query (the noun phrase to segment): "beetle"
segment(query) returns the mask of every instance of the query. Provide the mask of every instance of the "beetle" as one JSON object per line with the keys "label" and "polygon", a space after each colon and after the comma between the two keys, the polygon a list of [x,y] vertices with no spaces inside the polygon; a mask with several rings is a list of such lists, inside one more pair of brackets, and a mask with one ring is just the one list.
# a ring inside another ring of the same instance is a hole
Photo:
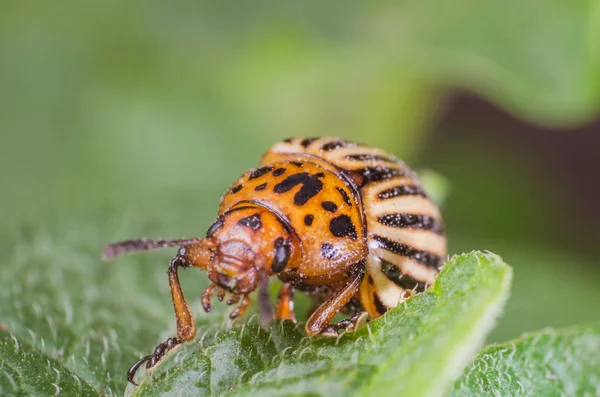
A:
{"label": "beetle", "polygon": [[[211,310],[211,296],[215,293],[229,304],[240,304],[229,314],[232,319],[242,316],[251,302],[249,295],[257,289],[261,320],[271,318],[266,284],[271,276],[277,276],[283,283],[278,295],[273,318],[296,321],[293,305],[294,290],[311,294],[319,304],[306,321],[305,330],[308,335],[337,336],[340,331],[353,329],[366,313],[370,319],[376,318],[434,282],[446,256],[446,242],[443,223],[439,209],[424,191],[415,173],[401,161],[380,149],[333,137],[287,139],[275,144],[263,155],[259,166],[240,177],[222,197],[217,217],[203,238],[168,240],[141,239],[121,241],[109,245],[103,253],[107,259],[123,253],[178,246],[178,251],[170,262],[168,277],[177,323],[177,335],[158,345],[153,353],[141,358],[127,373],[128,380],[135,385],[134,376],[140,365],[152,369],[170,349],[196,337],[195,322],[184,297],[178,276],[178,269],[193,267],[207,271],[211,283],[202,294],[202,306],[207,313]],[[332,319],[339,312],[349,312],[349,318],[332,325]]]}

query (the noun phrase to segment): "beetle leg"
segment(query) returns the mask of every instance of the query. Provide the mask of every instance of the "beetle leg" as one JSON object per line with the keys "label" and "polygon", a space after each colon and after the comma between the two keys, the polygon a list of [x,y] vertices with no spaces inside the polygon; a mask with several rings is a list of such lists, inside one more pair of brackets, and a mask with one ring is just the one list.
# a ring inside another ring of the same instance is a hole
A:
{"label": "beetle leg", "polygon": [[241,297],[240,295],[231,295],[231,296],[227,302],[225,303],[228,305],[232,305],[238,303]]}
{"label": "beetle leg", "polygon": [[195,322],[185,300],[178,276],[177,271],[179,266],[188,267],[189,265],[181,256],[177,255],[171,261],[168,272],[168,276],[177,323],[177,336],[168,339],[164,342],[158,345],[152,354],[144,357],[133,365],[127,373],[127,380],[137,386],[133,379],[136,371],[142,364],[146,363],[146,368],[151,368],[156,365],[165,354],[172,349],[182,343],[191,340],[195,337],[196,331]]}
{"label": "beetle leg", "polygon": [[361,325],[367,321],[368,316],[368,312],[358,312],[351,317],[347,319],[342,320],[335,324],[331,324],[326,327],[321,333],[321,335],[334,337],[338,336],[340,331],[344,330],[348,332],[358,329]]}
{"label": "beetle leg", "polygon": [[211,311],[212,306],[211,305],[211,298],[214,291],[217,287],[213,284],[210,284],[205,290],[201,298],[201,302],[204,309],[207,313]]}
{"label": "beetle leg", "polygon": [[332,336],[327,332],[327,327],[335,315],[342,310],[344,306],[348,303],[358,290],[361,283],[364,277],[364,262],[359,262],[355,273],[346,286],[337,292],[329,299],[322,304],[310,317],[305,325],[305,329],[308,335],[324,334],[326,336]]}
{"label": "beetle leg", "polygon": [[229,317],[233,319],[243,316],[251,302],[251,300],[248,295],[245,295],[242,300],[242,301],[238,307],[231,313]]}
{"label": "beetle leg", "polygon": [[292,320],[295,324],[296,320],[294,309],[294,304],[293,300],[294,296],[294,287],[288,283],[284,283],[280,289],[279,292],[276,304],[275,313],[275,320]]}

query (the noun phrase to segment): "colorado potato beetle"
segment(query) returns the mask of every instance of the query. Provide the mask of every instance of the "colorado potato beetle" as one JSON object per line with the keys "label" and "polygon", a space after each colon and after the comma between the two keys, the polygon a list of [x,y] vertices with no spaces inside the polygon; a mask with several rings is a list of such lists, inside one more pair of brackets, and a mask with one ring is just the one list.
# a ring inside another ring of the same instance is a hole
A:
{"label": "colorado potato beetle", "polygon": [[[433,282],[446,257],[446,241],[439,209],[428,197],[415,174],[403,162],[381,150],[333,137],[287,139],[272,146],[263,156],[259,166],[240,177],[222,197],[217,219],[209,228],[204,239],[157,240],[145,239],[123,241],[109,245],[104,252],[107,259],[126,252],[176,246],[180,247],[170,263],[168,276],[177,323],[177,336],[170,338],[132,366],[127,375],[130,383],[141,364],[151,369],[171,348],[196,337],[195,322],[186,302],[178,278],[178,268],[196,267],[207,271],[211,285],[203,292],[202,303],[205,311],[211,311],[211,296],[216,292],[221,300],[228,295],[227,304],[240,304],[229,316],[233,319],[243,315],[250,303],[249,294],[258,289],[259,308],[262,320],[271,318],[266,286],[269,278],[275,275],[283,282],[274,310],[274,319],[296,321],[293,306],[294,290],[311,294],[319,305],[308,318],[305,327],[307,335],[336,336],[339,331],[352,329],[364,313],[375,319]],[[331,325],[333,317],[341,310],[351,317]]]}

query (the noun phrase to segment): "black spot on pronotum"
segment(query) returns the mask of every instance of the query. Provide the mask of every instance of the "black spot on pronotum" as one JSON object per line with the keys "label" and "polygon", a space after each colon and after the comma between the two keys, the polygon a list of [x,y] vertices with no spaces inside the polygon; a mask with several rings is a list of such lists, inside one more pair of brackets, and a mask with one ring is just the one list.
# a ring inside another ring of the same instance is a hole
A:
{"label": "black spot on pronotum", "polygon": [[304,148],[308,147],[311,143],[320,138],[316,137],[309,137],[311,138],[306,138],[301,141],[300,143]]}
{"label": "black spot on pronotum", "polygon": [[321,245],[321,255],[325,258],[330,260],[334,258],[335,257],[337,253],[337,249],[331,244],[327,242],[326,242]]}
{"label": "black spot on pronotum", "polygon": [[250,227],[251,229],[256,230],[260,229],[262,227],[262,223],[260,218],[260,214],[255,214],[241,219],[238,222],[239,225]]}
{"label": "black spot on pronotum", "polygon": [[337,211],[337,205],[334,203],[330,201],[325,201],[321,203],[322,208],[329,212],[333,212]]}
{"label": "black spot on pronotum", "polygon": [[264,184],[259,185],[254,188],[255,191],[260,191],[264,190],[267,186],[267,183],[262,183]]}
{"label": "black spot on pronotum", "polygon": [[306,179],[310,178],[308,173],[297,173],[292,175],[291,175],[286,178],[280,183],[276,184],[273,190],[276,193],[283,193],[287,192],[299,184],[303,183]]}
{"label": "black spot on pronotum", "polygon": [[285,139],[281,142],[287,143],[291,143],[293,140],[293,138],[287,138]]}
{"label": "black spot on pronotum", "polygon": [[351,202],[350,198],[344,189],[340,187],[336,187],[336,188],[341,195],[345,203],[349,205],[350,206],[352,206],[352,202]]}
{"label": "black spot on pronotum", "polygon": [[302,184],[301,189],[294,195],[294,204],[301,206],[321,191],[323,187],[323,182],[319,179],[325,176],[323,173],[318,173],[312,176],[305,172],[303,173],[297,173],[289,176],[275,186],[273,190],[276,193],[285,193],[292,189],[297,185]]}
{"label": "black spot on pronotum", "polygon": [[242,185],[238,185],[236,186],[232,188],[231,187],[230,193],[233,194],[237,193],[238,192],[242,189],[243,186]]}
{"label": "black spot on pronotum", "polygon": [[391,213],[382,215],[377,218],[380,223],[387,226],[398,228],[416,229],[430,231],[437,234],[443,234],[443,224],[439,219],[425,215],[410,214],[404,213]]}
{"label": "black spot on pronotum", "polygon": [[378,242],[380,247],[398,255],[410,258],[416,262],[433,269],[439,269],[443,264],[443,259],[439,256],[427,251],[419,250],[394,240],[378,235],[373,235],[372,239]]}
{"label": "black spot on pronotum", "polygon": [[324,173],[318,173],[311,176],[303,181],[301,189],[297,192],[294,198],[294,204],[300,206],[305,204],[309,200],[318,194],[322,190],[323,186],[323,182],[318,179],[324,177]]}
{"label": "black spot on pronotum", "polygon": [[400,196],[411,195],[421,196],[426,197],[425,193],[421,187],[413,185],[401,185],[397,186],[381,191],[378,195],[378,199],[387,199]]}
{"label": "black spot on pronotum", "polygon": [[224,224],[225,217],[221,214],[209,228],[206,234],[206,237],[209,238],[213,236],[215,232],[221,228]]}
{"label": "black spot on pronotum", "polygon": [[357,232],[355,227],[348,215],[341,215],[332,219],[330,222],[329,228],[332,234],[337,237],[345,237],[347,236],[354,240],[357,238]]}
{"label": "black spot on pronotum", "polygon": [[282,175],[287,170],[284,168],[278,168],[273,171],[272,175],[276,177]]}
{"label": "black spot on pronotum", "polygon": [[250,173],[249,180],[255,179],[273,170],[273,167],[269,166],[266,166],[255,169],[251,174]]}
{"label": "black spot on pronotum", "polygon": [[312,225],[314,218],[315,217],[311,214],[304,216],[304,224],[308,226]]}
{"label": "black spot on pronotum", "polygon": [[285,239],[280,237],[276,239],[274,244],[275,248],[273,263],[272,262],[271,268],[274,273],[278,273],[284,270],[288,262],[291,252],[291,248],[289,244]]}

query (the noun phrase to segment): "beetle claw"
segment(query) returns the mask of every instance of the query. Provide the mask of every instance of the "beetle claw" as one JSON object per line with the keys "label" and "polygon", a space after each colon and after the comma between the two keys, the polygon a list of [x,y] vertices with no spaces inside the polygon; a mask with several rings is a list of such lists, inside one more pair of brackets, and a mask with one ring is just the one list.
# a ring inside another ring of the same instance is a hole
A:
{"label": "beetle claw", "polygon": [[211,300],[212,294],[213,294],[216,287],[214,284],[212,284],[206,288],[202,296],[201,301],[202,305],[204,309],[207,313],[211,311],[212,306],[211,304]]}
{"label": "beetle claw", "polygon": [[231,313],[229,317],[233,319],[243,316],[251,302],[251,301],[248,295],[244,295],[242,301],[238,307],[232,312]]}
{"label": "beetle claw", "polygon": [[145,363],[146,365],[146,369],[150,369],[156,365],[168,351],[172,350],[175,347],[182,343],[180,339],[176,337],[168,338],[165,342],[159,344],[155,349],[153,353],[142,358],[138,361],[128,370],[127,375],[127,380],[135,386],[139,386],[134,380],[134,376],[138,369]]}
{"label": "beetle claw", "polygon": [[232,305],[238,303],[240,299],[240,295],[232,295],[228,301],[225,303],[228,305]]}

